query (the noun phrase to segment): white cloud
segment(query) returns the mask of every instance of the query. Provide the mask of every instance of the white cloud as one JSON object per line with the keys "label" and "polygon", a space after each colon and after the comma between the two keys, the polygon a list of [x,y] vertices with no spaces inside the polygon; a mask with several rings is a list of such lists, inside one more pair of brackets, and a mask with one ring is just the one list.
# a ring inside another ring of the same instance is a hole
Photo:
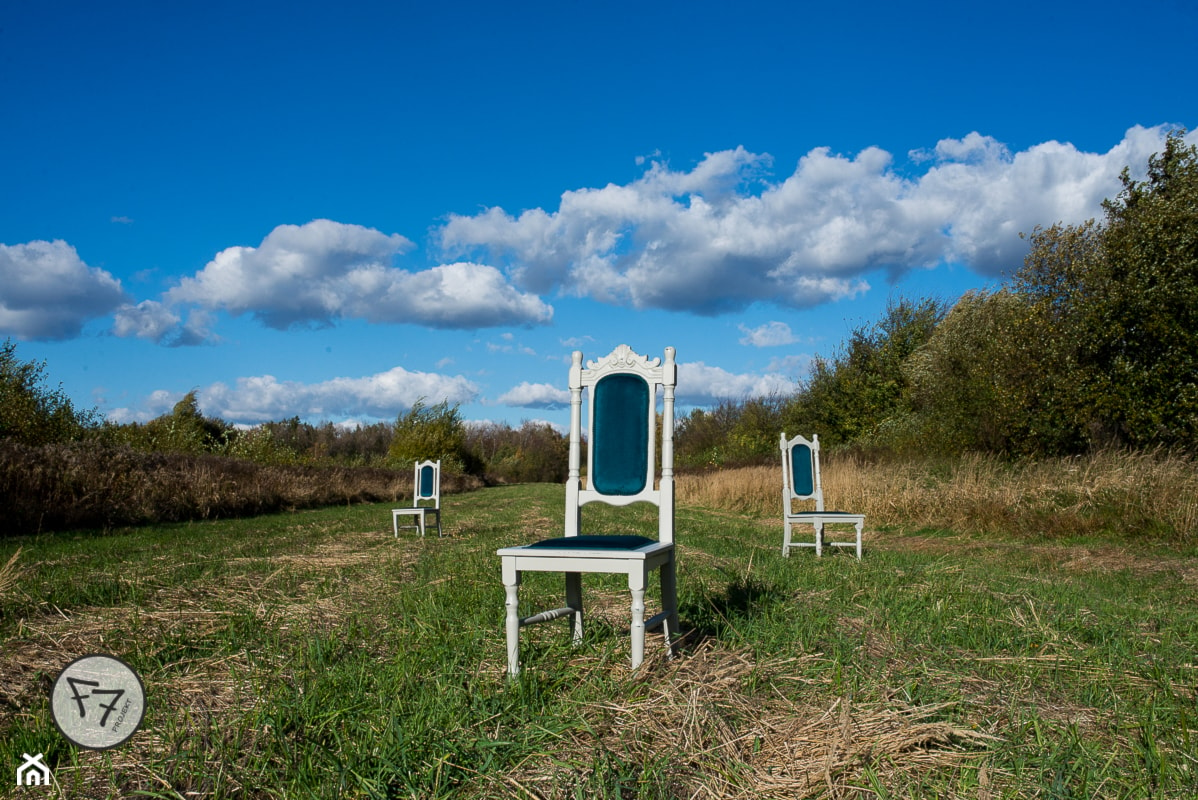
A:
{"label": "white cloud", "polygon": [[173,309],[157,301],[146,300],[136,305],[127,304],[117,309],[111,331],[116,336],[124,338],[134,337],[173,347],[196,345],[219,340],[211,332],[212,321],[210,312],[194,309],[189,312],[186,323]]}
{"label": "white cloud", "polygon": [[505,406],[548,409],[558,409],[568,407],[570,400],[570,394],[568,390],[544,383],[535,384],[527,382],[523,382],[499,397],[496,402]]}
{"label": "white cloud", "polygon": [[135,305],[127,304],[117,309],[112,330],[113,334],[121,338],[135,337],[159,343],[179,325],[181,317],[158,301],[147,300]]}
{"label": "white cloud", "polygon": [[[765,374],[738,374],[700,362],[678,363],[678,381],[676,391],[676,403],[685,406],[706,406],[728,399],[735,400],[794,392],[794,380],[775,371]],[[508,406],[532,408],[557,409],[569,407],[570,391],[550,384],[523,382],[499,397],[496,403]]]}
{"label": "white cloud", "polygon": [[0,333],[25,339],[46,340],[70,339],[79,335],[84,324],[91,319],[107,315],[127,301],[119,281],[105,270],[87,266],[79,257],[74,247],[61,240],[37,241],[9,246],[0,244]]}
{"label": "white cloud", "polygon": [[741,374],[731,373],[719,367],[709,366],[701,362],[682,362],[678,366],[678,381],[676,391],[677,402],[682,405],[710,405],[723,400],[736,400],[792,393],[796,387],[793,380],[781,374],[774,373],[760,374]]}
{"label": "white cloud", "polygon": [[806,375],[810,370],[814,358],[809,354],[799,354],[779,357],[771,359],[766,368],[766,373],[775,373],[794,378]]}
{"label": "white cloud", "polygon": [[174,405],[185,396],[186,392],[172,392],[165,390],[154,390],[138,408],[119,407],[108,411],[105,416],[111,421],[120,424],[125,424],[134,422],[143,423],[169,412],[173,409]]}
{"label": "white cloud", "polygon": [[463,262],[441,265],[414,273],[388,266],[395,256],[412,248],[412,242],[397,234],[388,235],[366,227],[318,219],[304,225],[282,225],[275,228],[258,247],[231,247],[222,251],[194,277],[185,278],[164,296],[169,303],[191,303],[236,314],[250,313],[272,328],[285,329],[296,324],[329,325],[341,318],[358,318],[377,323],[411,323],[437,328],[472,328],[549,323],[553,309],[534,295],[517,291],[494,266]]}
{"label": "white cloud", "polygon": [[785,322],[772,321],[755,328],[751,329],[742,324],[737,327],[745,334],[738,342],[743,345],[749,345],[760,348],[791,344],[797,341],[791,329]]}
{"label": "white cloud", "polygon": [[522,343],[515,341],[513,333],[503,333],[500,338],[504,341],[502,343],[490,342],[485,343],[486,350],[490,353],[517,353],[525,355],[536,356],[536,351],[530,347]]}
{"label": "white cloud", "polygon": [[566,191],[557,210],[530,209],[515,217],[496,207],[472,216],[452,215],[440,231],[441,244],[450,254],[461,255],[481,249],[506,262],[518,286],[542,294],[555,289],[613,303],[715,314],[764,300],[795,309],[853,297],[870,288],[862,276],[877,268],[899,273],[955,261],[989,276],[1019,268],[1028,245],[1018,234],[1055,222],[1078,223],[1101,214],[1101,201],[1120,191],[1119,174],[1125,164],[1142,171],[1150,155],[1162,149],[1166,127],[1136,127],[1107,153],[1085,153],[1068,143],[1048,142],[1014,153],[993,138],[975,134],[940,141],[931,152],[911,152],[911,163],[927,165],[922,175],[906,179],[893,169],[891,154],[873,146],[849,158],[819,147],[801,158],[793,174],[776,184],[762,180],[771,158],[739,149],[709,154],[688,173],[655,162],[642,177],[628,184]]}
{"label": "white cloud", "polygon": [[[313,384],[279,380],[271,375],[238,378],[232,387],[219,381],[197,391],[197,402],[204,414],[239,424],[254,424],[297,416],[313,420],[346,418],[369,419],[392,419],[422,398],[432,403],[448,400],[451,404],[473,401],[479,394],[478,386],[464,377],[412,371],[397,367],[382,373],[358,378],[341,377]],[[159,390],[148,397],[140,411],[122,407],[109,412],[108,417],[116,422],[144,421],[168,412],[183,394]]]}

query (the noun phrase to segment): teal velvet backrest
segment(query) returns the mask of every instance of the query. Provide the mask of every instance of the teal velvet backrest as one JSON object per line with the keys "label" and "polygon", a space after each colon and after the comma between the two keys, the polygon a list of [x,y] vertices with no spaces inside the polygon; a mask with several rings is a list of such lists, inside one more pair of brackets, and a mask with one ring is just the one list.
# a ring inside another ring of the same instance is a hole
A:
{"label": "teal velvet backrest", "polygon": [[807,444],[797,443],[791,450],[791,476],[793,493],[798,496],[809,496],[815,493],[813,467],[813,458],[811,449]]}
{"label": "teal velvet backrest", "polygon": [[420,498],[430,498],[434,496],[434,468],[430,465],[426,465],[420,468],[419,491]]}
{"label": "teal velvet backrest", "polygon": [[599,380],[592,389],[591,472],[589,481],[592,488],[599,493],[609,495],[635,495],[645,489],[649,466],[649,405],[652,397],[648,382],[640,376],[631,374],[613,374]]}

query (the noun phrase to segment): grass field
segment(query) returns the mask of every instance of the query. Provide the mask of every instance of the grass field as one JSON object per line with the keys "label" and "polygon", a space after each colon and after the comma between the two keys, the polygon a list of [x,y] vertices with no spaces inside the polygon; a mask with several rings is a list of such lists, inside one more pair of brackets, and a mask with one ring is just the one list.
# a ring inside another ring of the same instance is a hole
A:
{"label": "grass field", "polygon": [[[1190,798],[1198,796],[1198,553],[1188,544],[1060,531],[1053,538],[878,527],[868,518],[864,561],[840,551],[817,560],[809,550],[780,558],[781,523],[772,513],[680,507],[678,514],[680,616],[687,632],[678,659],[664,659],[659,637],[649,636],[647,662],[636,675],[628,670],[627,593],[616,578],[585,578],[590,625],[583,647],[569,647],[565,620],[524,630],[521,680],[504,679],[503,594],[495,548],[558,534],[564,504],[561,486],[524,485],[484,489],[443,499],[446,538],[391,537],[388,505],[359,505],[254,518],[0,540],[0,680],[0,770],[7,785],[23,754],[45,753],[57,787],[8,789],[16,797],[107,798],[438,798]],[[95,651],[117,654],[140,671],[150,707],[141,731],[117,750],[75,750],[55,729],[48,709],[49,686],[71,658]],[[625,533],[650,531],[650,509],[586,510],[583,528]],[[560,577],[529,573],[521,597],[528,611],[559,605]]]}

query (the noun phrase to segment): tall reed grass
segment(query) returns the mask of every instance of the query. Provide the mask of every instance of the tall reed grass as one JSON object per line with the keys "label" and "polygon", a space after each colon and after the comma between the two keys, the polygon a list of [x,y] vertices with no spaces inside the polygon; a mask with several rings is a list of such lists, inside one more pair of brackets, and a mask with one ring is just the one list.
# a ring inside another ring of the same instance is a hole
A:
{"label": "tall reed grass", "polygon": [[[1198,465],[1189,458],[1157,452],[1104,451],[1086,456],[1014,463],[983,454],[968,454],[954,460],[867,460],[852,456],[824,456],[821,462],[826,508],[866,513],[870,526],[950,529],[962,532],[1049,536],[1089,535],[1102,532],[1190,542],[1198,538]],[[680,502],[768,517],[780,516],[782,501],[781,464],[678,476],[675,487]]]}
{"label": "tall reed grass", "polygon": [[[248,516],[291,509],[368,502],[394,502],[412,495],[412,471],[367,467],[327,467],[296,465],[265,465],[225,456],[148,453],[125,447],[114,447],[92,442],[30,446],[11,441],[0,441],[0,535],[21,535],[45,531]],[[475,477],[445,473],[442,480],[443,494],[477,488],[483,484]]]}

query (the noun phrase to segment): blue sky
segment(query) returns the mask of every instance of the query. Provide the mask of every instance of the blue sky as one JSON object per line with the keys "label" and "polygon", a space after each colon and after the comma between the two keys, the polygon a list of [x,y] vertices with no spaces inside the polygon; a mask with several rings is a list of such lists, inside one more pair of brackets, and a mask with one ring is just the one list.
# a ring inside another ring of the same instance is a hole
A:
{"label": "blue sky", "polygon": [[15,339],[22,359],[42,361],[75,402],[121,422],[153,418],[196,389],[203,412],[243,425],[289,417],[346,422],[392,419],[419,398],[456,401],[469,419],[567,421],[561,403],[571,350],[599,358],[624,341],[642,353],[678,348],[681,398],[690,407],[793,387],[815,354],[830,354],[853,328],[871,322],[898,296],[954,299],[1018,269],[1032,227],[1098,217],[1125,164],[1138,173],[1172,127],[1198,125],[1192,57],[1198,7],[1194,0],[1006,4],[737,2],[315,3],[74,3],[16,0],[0,7],[0,334]]}

